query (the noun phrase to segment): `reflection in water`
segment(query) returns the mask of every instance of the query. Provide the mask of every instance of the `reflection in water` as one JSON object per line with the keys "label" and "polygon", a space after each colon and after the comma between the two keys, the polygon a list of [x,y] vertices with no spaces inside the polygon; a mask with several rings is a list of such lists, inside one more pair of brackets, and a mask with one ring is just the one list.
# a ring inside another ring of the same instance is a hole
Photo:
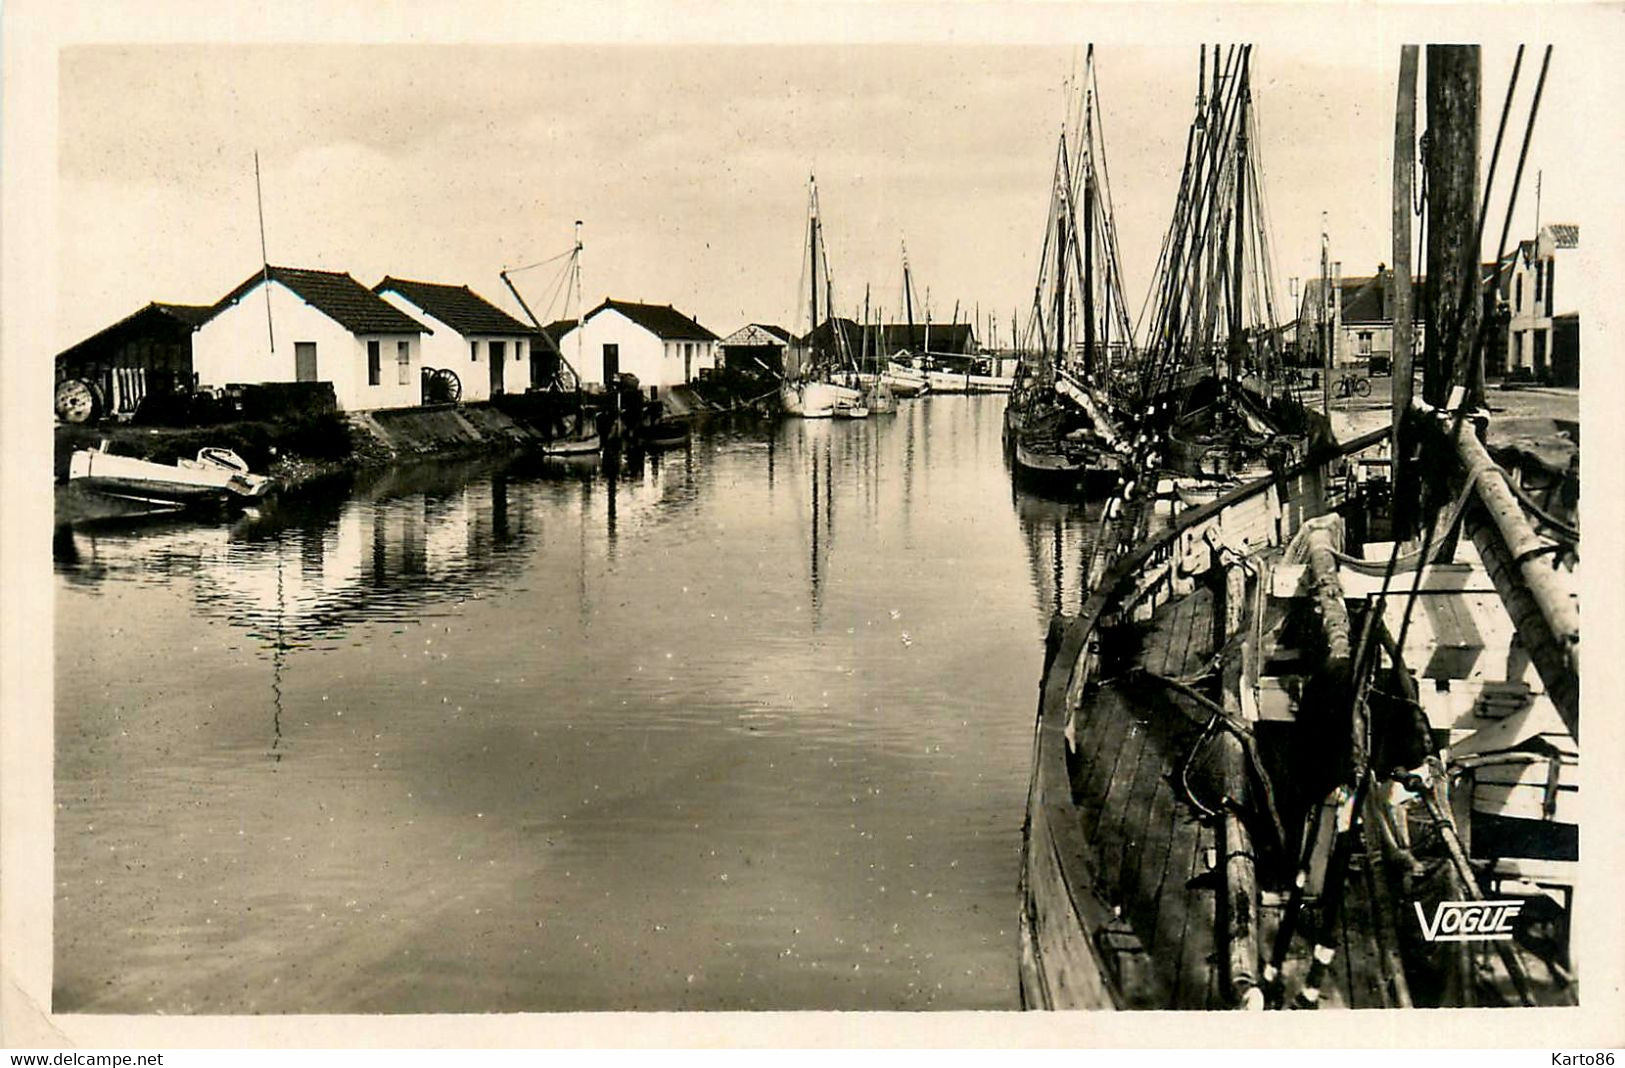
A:
{"label": "reflection in water", "polygon": [[999,398],[928,398],[871,421],[715,424],[682,450],[619,469],[541,461],[399,470],[320,499],[278,503],[229,527],[166,524],[57,532],[57,864],[55,1009],[105,1012],[494,1011],[573,1009],[1013,1008],[1016,1003],[1012,898],[1030,742],[1031,704],[1048,612],[1077,604],[1083,509],[1014,496],[999,459]]}
{"label": "reflection in water", "polygon": [[1081,612],[1089,592],[1084,585],[1103,501],[1083,502],[1049,498],[1017,489],[1011,491],[1011,500],[1026,541],[1037,605],[1045,617],[1057,613],[1076,615]]}

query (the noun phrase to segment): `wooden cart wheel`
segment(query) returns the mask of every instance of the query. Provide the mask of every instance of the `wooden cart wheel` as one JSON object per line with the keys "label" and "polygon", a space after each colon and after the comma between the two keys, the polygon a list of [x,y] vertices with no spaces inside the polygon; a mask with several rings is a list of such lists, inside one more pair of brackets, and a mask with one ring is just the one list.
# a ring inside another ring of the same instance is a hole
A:
{"label": "wooden cart wheel", "polygon": [[58,384],[55,393],[55,412],[64,423],[79,424],[93,422],[100,413],[100,399],[92,383],[84,379],[67,379]]}
{"label": "wooden cart wheel", "polygon": [[460,378],[450,367],[435,372],[435,377],[441,396],[446,402],[453,403],[460,401],[462,393]]}

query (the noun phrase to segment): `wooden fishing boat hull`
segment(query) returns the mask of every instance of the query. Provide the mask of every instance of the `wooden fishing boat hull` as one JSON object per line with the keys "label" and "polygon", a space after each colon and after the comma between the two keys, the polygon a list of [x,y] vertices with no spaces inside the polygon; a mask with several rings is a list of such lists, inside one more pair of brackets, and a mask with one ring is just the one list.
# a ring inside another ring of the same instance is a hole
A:
{"label": "wooden fishing boat hull", "polygon": [[952,394],[997,393],[1009,393],[1013,384],[1013,378],[936,370],[925,372],[927,382],[932,392]]}
{"label": "wooden fishing boat hull", "polygon": [[833,416],[837,405],[854,405],[861,401],[862,395],[858,390],[824,381],[810,381],[798,383],[787,383],[781,387],[781,401],[786,414],[803,418],[828,418]]}
{"label": "wooden fishing boat hull", "polygon": [[1108,491],[1125,469],[1125,461],[1120,455],[1102,450],[1087,450],[1084,454],[1075,455],[1039,447],[1023,441],[1016,433],[1012,454],[1014,469],[1017,478],[1032,486],[1053,490],[1072,490],[1090,493]]}
{"label": "wooden fishing boat hull", "polygon": [[[1481,564],[1432,565],[1418,583],[1424,602],[1406,630],[1404,597],[1389,599],[1378,634],[1405,634],[1401,656],[1427,684],[1405,683],[1368,706],[1377,782],[1359,807],[1360,834],[1343,836],[1353,805],[1344,785],[1350,726],[1346,676],[1353,633],[1346,605],[1365,605],[1383,583],[1384,562],[1342,555],[1330,534],[1365,503],[1345,467],[1381,445],[1385,430],[1186,510],[1098,576],[1078,618],[1053,622],[1040,699],[1021,873],[1022,992],[1028,1007],[1221,1008],[1261,1005],[1279,975],[1279,997],[1305,1007],[1572,1003],[1577,988],[1568,972],[1567,906],[1532,885],[1572,887],[1578,834],[1573,777],[1579,754],[1550,693],[1529,685],[1530,659],[1514,657],[1517,630]],[[1532,921],[1511,940],[1447,950],[1425,944],[1415,916],[1470,895],[1435,811],[1454,807],[1490,898],[1517,900]],[[1392,769],[1416,767],[1448,738],[1448,771],[1407,801]],[[1301,857],[1300,883],[1319,904],[1299,910],[1290,888]],[[1519,820],[1543,833],[1502,835]],[[1342,654],[1316,653],[1341,639]]]}
{"label": "wooden fishing boat hull", "polygon": [[680,447],[686,444],[689,439],[689,432],[685,426],[671,430],[659,430],[642,437],[642,446],[647,449],[660,449]]}
{"label": "wooden fishing boat hull", "polygon": [[892,390],[897,397],[913,397],[929,391],[929,384],[924,373],[916,369],[890,360],[881,378]]}
{"label": "wooden fishing boat hull", "polygon": [[871,414],[878,415],[894,414],[897,409],[897,399],[890,387],[882,380],[878,379],[865,390],[863,402]]}
{"label": "wooden fishing boat hull", "polygon": [[[1235,488],[1207,505],[1186,511],[1171,527],[1127,553],[1096,584],[1079,617],[1052,621],[1036,726],[1021,875],[1022,1003],[1032,1008],[1234,1008],[1236,992],[1222,912],[1229,857],[1252,850],[1218,798],[1246,795],[1244,748],[1229,732],[1212,730],[1210,711],[1198,700],[1157,680],[1196,677],[1207,669],[1216,646],[1214,592],[1180,577],[1180,568],[1207,552],[1209,533],[1261,546],[1279,543],[1322,507],[1317,501],[1326,475],[1319,465],[1302,465],[1286,476]],[[1379,973],[1383,958],[1367,950],[1358,975],[1334,984],[1331,1004],[1383,1005],[1392,1003]],[[1248,911],[1251,946],[1264,945],[1279,917],[1255,902]],[[1141,619],[1139,645],[1125,648],[1103,630],[1104,620]],[[1369,908],[1368,901],[1357,886],[1347,908]],[[1308,964],[1300,958],[1294,975],[1301,977]]]}
{"label": "wooden fishing boat hull", "polygon": [[660,449],[681,446],[688,441],[690,434],[689,423],[666,417],[638,426],[635,433],[637,445],[645,449]]}

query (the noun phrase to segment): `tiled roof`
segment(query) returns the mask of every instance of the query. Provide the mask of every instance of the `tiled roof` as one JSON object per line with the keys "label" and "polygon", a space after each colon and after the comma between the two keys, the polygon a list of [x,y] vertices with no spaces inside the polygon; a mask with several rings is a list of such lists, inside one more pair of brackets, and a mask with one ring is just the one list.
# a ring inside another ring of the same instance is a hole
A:
{"label": "tiled roof", "polygon": [[214,315],[214,306],[151,302],[135,312],[58,354],[57,360],[72,360],[101,351],[106,347],[117,346],[132,338],[146,336],[187,336]]}
{"label": "tiled roof", "polygon": [[926,352],[928,340],[930,352],[948,354],[972,353],[975,347],[973,327],[970,323],[922,324],[871,324],[864,326],[854,320],[837,316],[824,321],[812,334],[800,339],[800,344],[807,344],[810,337],[826,347],[833,339],[834,324],[838,324],[845,343],[855,355],[862,351],[878,350],[887,356],[902,350],[918,353]]}
{"label": "tiled roof", "polygon": [[1553,233],[1557,248],[1577,248],[1579,243],[1579,226],[1575,224],[1551,224],[1550,228]]}
{"label": "tiled roof", "polygon": [[168,303],[155,301],[148,306],[194,327],[200,326],[214,316],[215,305],[197,305]]}
{"label": "tiled roof", "polygon": [[346,273],[271,266],[253,274],[215,305],[215,313],[238,302],[262,282],[266,273],[328,317],[355,334],[433,333],[429,328],[406,315]]}
{"label": "tiled roof", "polygon": [[1342,318],[1345,323],[1376,322],[1390,318],[1389,310],[1385,306],[1382,280],[1377,276],[1360,279],[1343,279]]}
{"label": "tiled roof", "polygon": [[403,297],[427,314],[443,322],[462,335],[526,335],[534,333],[534,329],[522,323],[476,294],[467,285],[450,285],[403,279],[387,276],[374,287],[376,294],[392,291]]}
{"label": "tiled roof", "polygon": [[656,305],[606,299],[601,305],[586,314],[584,318],[589,319],[605,310],[615,310],[657,336],[667,340],[696,340],[713,341],[718,340],[717,335],[669,305]]}
{"label": "tiled roof", "polygon": [[557,348],[564,335],[575,328],[577,320],[573,319],[560,319],[546,324],[542,330],[542,335],[552,342],[552,347]]}

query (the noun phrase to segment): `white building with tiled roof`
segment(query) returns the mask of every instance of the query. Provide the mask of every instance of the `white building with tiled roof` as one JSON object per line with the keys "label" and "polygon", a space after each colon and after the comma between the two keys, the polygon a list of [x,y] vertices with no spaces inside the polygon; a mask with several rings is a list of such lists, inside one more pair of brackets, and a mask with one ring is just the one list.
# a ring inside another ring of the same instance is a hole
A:
{"label": "white building with tiled roof", "polygon": [[415,406],[421,403],[421,341],[429,328],[382,299],[347,273],[270,266],[256,272],[219,301],[193,337],[193,361],[199,387],[302,381],[332,383],[338,406],[351,411]]}
{"label": "white building with tiled roof", "polygon": [[582,323],[564,332],[558,343],[563,356],[573,367],[585,386],[602,386],[606,368],[635,375],[642,387],[668,388],[689,383],[716,367],[718,335],[670,306],[607,299],[582,317]]}
{"label": "white building with tiled roof", "polygon": [[1507,371],[1526,374],[1538,381],[1567,385],[1579,385],[1578,305],[1574,296],[1578,291],[1579,225],[1570,224],[1550,224],[1542,227],[1534,239],[1521,242],[1513,257],[1508,299],[1511,318],[1507,330]]}
{"label": "white building with tiled roof", "polygon": [[532,350],[536,331],[464,286],[401,279],[390,276],[377,283],[373,291],[406,314],[426,322],[434,331],[423,342],[423,364],[436,370],[450,369],[459,377],[462,401],[482,401],[500,393],[524,393],[529,387],[547,385],[549,363]]}

